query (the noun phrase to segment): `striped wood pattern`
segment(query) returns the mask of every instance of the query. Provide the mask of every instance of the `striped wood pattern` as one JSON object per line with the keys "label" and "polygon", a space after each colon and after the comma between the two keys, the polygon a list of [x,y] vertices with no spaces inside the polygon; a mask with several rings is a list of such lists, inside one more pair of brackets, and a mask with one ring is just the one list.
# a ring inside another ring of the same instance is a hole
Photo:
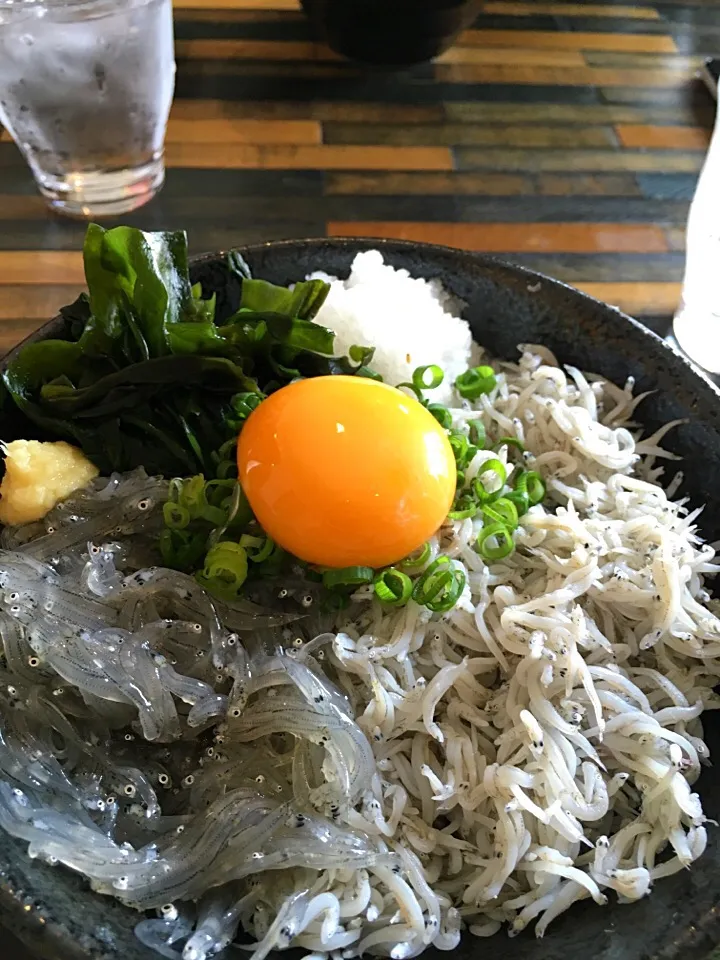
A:
{"label": "striped wood pattern", "polygon": [[[314,38],[296,0],[175,0],[178,71],[175,100],[167,134],[168,181],[159,198],[124,221],[146,228],[187,228],[194,251],[277,238],[326,234],[415,238],[492,253],[560,277],[663,328],[675,307],[683,268],[684,223],[712,125],[712,102],[693,77],[699,58],[720,48],[720,21],[711,19],[718,0],[638,0],[637,4],[600,0],[584,2],[485,0],[476,21],[436,63],[380,74],[343,61]],[[84,225],[49,217],[15,146],[5,132],[0,137],[0,353],[76,295],[83,283],[81,250]]]}

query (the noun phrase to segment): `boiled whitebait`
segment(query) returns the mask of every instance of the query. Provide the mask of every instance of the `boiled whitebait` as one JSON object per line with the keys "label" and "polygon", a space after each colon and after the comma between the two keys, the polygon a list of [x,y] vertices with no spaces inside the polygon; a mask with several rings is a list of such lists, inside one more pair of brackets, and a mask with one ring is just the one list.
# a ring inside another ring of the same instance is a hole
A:
{"label": "boiled whitebait", "polygon": [[478,475],[490,455],[511,471],[513,457],[543,470],[548,497],[521,516],[513,554],[488,565],[474,549],[480,518],[448,521],[428,545],[425,564],[445,555],[467,580],[455,608],[438,615],[410,600],[404,608],[384,607],[363,587],[340,614],[315,613],[316,587],[294,573],[286,582],[258,581],[250,598],[230,608],[214,600],[191,577],[153,565],[164,484],[141,471],[96,481],[35,525],[3,532],[0,564],[0,826],[28,843],[31,855],[78,870],[101,892],[158,915],[138,922],[138,938],[170,960],[204,960],[229,944],[240,927],[256,939],[255,960],[294,945],[318,960],[372,955],[401,959],[458,945],[462,929],[486,938],[505,926],[513,936],[532,923],[539,935],[577,900],[631,902],[647,895],[654,881],[689,867],[706,849],[706,820],[694,785],[708,756],[700,714],[719,705],[720,619],[703,581],[717,572],[714,551],[699,540],[693,513],[658,486],[664,429],[641,441],[629,425],[639,400],[631,391],[559,366],[544,347],[530,347],[517,365],[500,363],[493,391],[450,410],[456,434],[483,431],[518,441],[474,453],[466,475]]}

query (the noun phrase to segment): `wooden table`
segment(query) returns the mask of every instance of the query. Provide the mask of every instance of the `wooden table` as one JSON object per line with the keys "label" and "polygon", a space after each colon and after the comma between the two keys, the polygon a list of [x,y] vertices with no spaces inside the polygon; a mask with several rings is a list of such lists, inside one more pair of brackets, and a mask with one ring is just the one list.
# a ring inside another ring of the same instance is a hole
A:
{"label": "wooden table", "polygon": [[[547,272],[628,310],[664,331],[677,301],[683,266],[683,235],[687,211],[709,136],[714,104],[694,76],[701,54],[720,53],[719,0],[646,0],[630,5],[607,0],[487,0],[473,29],[436,62],[398,73],[371,72],[343,62],[317,43],[295,0],[176,0],[177,88],[167,139],[168,178],[160,197],[125,221],[147,229],[187,228],[193,252],[276,238],[354,234],[435,241],[493,254]],[[15,146],[4,132],[0,141],[0,353],[76,296],[83,282],[80,252],[85,225],[48,215]]]}

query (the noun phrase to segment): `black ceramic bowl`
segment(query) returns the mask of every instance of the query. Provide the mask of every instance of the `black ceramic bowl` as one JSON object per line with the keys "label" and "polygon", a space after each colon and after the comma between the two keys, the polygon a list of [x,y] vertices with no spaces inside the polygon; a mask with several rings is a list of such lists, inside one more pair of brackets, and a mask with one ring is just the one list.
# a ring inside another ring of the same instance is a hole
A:
{"label": "black ceramic bowl", "polygon": [[[720,539],[720,393],[656,336],[620,312],[545,277],[489,259],[446,248],[390,241],[319,240],[272,243],[242,250],[255,275],[285,285],[319,268],[344,277],[357,251],[377,247],[393,266],[407,268],[412,275],[438,279],[467,303],[466,315],[479,342],[501,357],[514,358],[518,343],[545,343],[560,359],[622,383],[629,374],[636,378],[638,391],[655,390],[639,409],[640,417],[650,431],[672,419],[687,418],[690,422],[672,431],[667,446],[684,457],[685,493],[707,506],[701,523],[707,540]],[[530,931],[513,940],[500,933],[487,943],[467,935],[454,955],[460,960],[470,960],[488,950],[496,960],[698,960],[720,941],[720,831],[711,827],[708,852],[691,869],[657,883],[651,897],[632,905],[599,907],[586,902],[573,908],[551,926],[545,940],[536,940]],[[0,832],[0,921],[19,935],[36,954],[51,960],[152,960],[157,956],[141,946],[132,933],[139,915],[90,891],[84,881],[67,871],[28,860],[24,845]],[[720,820],[720,778],[717,767],[706,770],[699,787],[707,816]],[[194,277],[211,290],[218,260],[211,255],[194,261]],[[720,757],[720,715],[708,714],[706,735],[713,756]],[[52,320],[30,339],[60,335],[62,320]],[[7,441],[22,428],[5,412],[1,436]],[[0,957],[7,956],[0,938]],[[427,960],[440,960],[431,950]]]}

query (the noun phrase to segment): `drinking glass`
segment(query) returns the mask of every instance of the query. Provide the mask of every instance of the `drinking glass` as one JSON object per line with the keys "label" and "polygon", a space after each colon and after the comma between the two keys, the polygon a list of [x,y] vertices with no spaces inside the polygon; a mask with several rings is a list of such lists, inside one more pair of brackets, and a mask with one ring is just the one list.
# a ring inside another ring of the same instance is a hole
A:
{"label": "drinking glass", "polygon": [[174,88],[175,68],[171,0],[0,0],[0,122],[6,127],[29,164],[41,194],[55,211],[73,216],[92,217],[121,214],[141,206],[154,196],[164,181],[163,144]]}

